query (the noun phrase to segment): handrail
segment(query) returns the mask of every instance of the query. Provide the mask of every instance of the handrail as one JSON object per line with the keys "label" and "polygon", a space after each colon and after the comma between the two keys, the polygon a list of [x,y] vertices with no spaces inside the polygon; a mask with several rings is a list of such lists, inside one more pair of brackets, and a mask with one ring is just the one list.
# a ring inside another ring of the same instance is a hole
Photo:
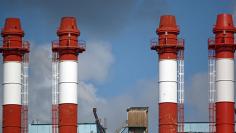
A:
{"label": "handrail", "polygon": [[[4,42],[2,43],[1,43],[0,47],[6,48],[24,48],[29,49],[30,48],[30,44],[29,41],[24,41],[24,40],[20,42],[22,43],[21,47],[14,47],[16,46],[12,47],[11,47],[11,43],[12,43],[11,40],[8,40],[7,43],[1,40],[0,41],[0,42]],[[12,41],[16,41],[17,40],[12,40]]]}
{"label": "handrail", "polygon": [[[77,46],[72,46],[69,44],[65,46],[60,46],[59,40],[56,40],[52,41],[52,47],[56,47],[67,48],[74,48],[78,47],[81,48],[86,49],[86,41],[83,40],[79,40],[77,44],[79,45]],[[69,41],[68,41],[69,43],[71,42]]]}
{"label": "handrail", "polygon": [[[152,38],[150,42],[151,48],[154,47],[160,46],[159,43],[160,43],[158,38],[153,38],[153,40]],[[184,47],[185,43],[184,39],[180,38],[177,38],[177,45],[175,46],[180,47]],[[169,45],[165,44],[163,45],[161,46],[163,47],[167,46]]]}
{"label": "handrail", "polygon": [[30,43],[27,41],[18,41],[22,43],[20,44],[22,45],[18,46],[11,45],[11,41],[9,40],[7,43],[7,44],[3,42],[4,43],[0,44],[0,53],[2,53],[8,51],[12,51],[19,52],[24,55],[25,54],[29,53],[30,49]]}
{"label": "handrail", "polygon": [[[212,45],[215,45],[217,43],[215,42],[215,38],[214,37],[210,37],[208,38],[208,46],[212,46]],[[233,45],[236,45],[236,39],[234,39]],[[222,43],[222,44],[225,44],[225,43]],[[221,43],[220,43],[221,44]]]}

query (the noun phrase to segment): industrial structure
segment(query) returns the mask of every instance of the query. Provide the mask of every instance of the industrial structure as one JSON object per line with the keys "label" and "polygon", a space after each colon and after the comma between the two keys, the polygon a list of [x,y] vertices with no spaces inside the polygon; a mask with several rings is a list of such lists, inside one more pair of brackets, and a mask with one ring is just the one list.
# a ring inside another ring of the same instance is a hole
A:
{"label": "industrial structure", "polygon": [[[29,132],[32,133],[52,133],[52,129],[51,131],[52,125],[50,124],[45,124],[34,122],[36,123],[29,124]],[[78,123],[77,126],[77,133],[99,133],[97,127],[96,123]]]}
{"label": "industrial structure", "polygon": [[209,111],[210,133],[232,133],[235,131],[234,122],[234,117],[235,113],[234,106],[234,54],[236,46],[234,39],[234,33],[236,32],[236,28],[234,27],[233,18],[231,14],[220,14],[217,16],[216,25],[214,26],[213,33],[215,34],[215,38],[208,38],[209,60],[209,84],[210,82],[209,89]]}
{"label": "industrial structure", "polygon": [[63,17],[61,20],[60,26],[56,34],[59,36],[59,41],[52,41],[53,62],[52,66],[53,70],[53,74],[52,103],[52,125],[53,123],[52,129],[53,133],[77,133],[77,125],[78,119],[77,121],[78,115],[77,104],[78,74],[78,54],[85,51],[85,47],[84,43],[79,43],[78,39],[77,39],[80,34],[80,32],[77,26],[76,19],[73,17]]}
{"label": "industrial structure", "polygon": [[128,133],[148,133],[148,107],[131,107],[127,109],[127,119],[128,117],[127,123]]}
{"label": "industrial structure", "polygon": [[95,108],[93,108],[93,113],[95,118],[95,122],[97,126],[97,128],[99,132],[100,133],[106,133],[106,128],[101,124],[97,114],[97,109]]}
{"label": "industrial structure", "polygon": [[2,126],[2,133],[28,133],[28,62],[29,44],[27,41],[23,41],[22,38],[24,36],[24,32],[21,26],[20,20],[17,18],[8,18],[5,20],[5,24],[1,34],[3,38],[3,43],[0,50],[3,56],[3,106],[2,119],[3,117]]}
{"label": "industrial structure", "polygon": [[177,36],[179,33],[179,27],[177,26],[175,16],[167,15],[161,17],[159,26],[156,31],[159,36],[158,41],[151,41],[151,49],[157,51],[159,55],[159,113],[159,133],[177,133],[175,132],[183,133],[184,127],[184,69],[184,39],[178,39]]}

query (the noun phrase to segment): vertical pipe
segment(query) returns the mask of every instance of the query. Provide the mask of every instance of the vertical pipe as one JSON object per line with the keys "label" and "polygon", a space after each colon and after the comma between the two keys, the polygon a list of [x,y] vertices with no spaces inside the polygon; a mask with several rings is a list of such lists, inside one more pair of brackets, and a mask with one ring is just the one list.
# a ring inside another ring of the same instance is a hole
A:
{"label": "vertical pipe", "polygon": [[[22,46],[22,37],[24,36],[24,32],[21,28],[20,20],[17,18],[7,18],[5,22],[5,24],[1,34],[2,34],[3,40],[3,46],[1,47],[1,51],[3,54],[3,119],[2,128],[3,133],[20,133],[21,131],[21,85],[21,74],[22,74],[21,70],[22,54],[21,50]],[[14,48],[19,48],[17,49]]]}
{"label": "vertical pipe", "polygon": [[214,47],[216,54],[216,133],[233,133],[234,131],[234,54],[235,50],[234,37],[234,33],[236,32],[236,28],[234,27],[232,15],[228,14],[218,14],[216,24],[213,30],[215,34],[215,42]]}
{"label": "vertical pipe", "polygon": [[59,42],[58,46],[53,46],[52,50],[58,52],[59,54],[59,133],[77,133],[77,94],[78,78],[77,74],[78,74],[77,66],[78,58],[77,59],[78,54],[85,50],[79,46],[77,38],[80,34],[80,32],[76,24],[76,19],[73,17],[63,17],[61,20],[60,26],[57,32],[57,34],[59,37]]}
{"label": "vertical pipe", "polygon": [[168,15],[162,16],[161,17],[159,27],[156,32],[159,36],[159,43],[151,47],[152,50],[156,50],[158,52],[159,56],[159,133],[177,133],[177,114],[178,116],[177,107],[177,53],[180,48],[183,48],[183,45],[179,46],[178,43],[177,35],[179,34],[179,29],[177,25],[176,26],[176,21],[175,16]]}

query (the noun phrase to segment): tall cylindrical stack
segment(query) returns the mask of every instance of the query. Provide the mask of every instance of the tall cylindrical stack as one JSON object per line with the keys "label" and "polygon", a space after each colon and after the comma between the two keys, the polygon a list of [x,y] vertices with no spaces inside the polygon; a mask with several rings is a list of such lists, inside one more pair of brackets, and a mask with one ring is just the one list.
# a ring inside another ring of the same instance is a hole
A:
{"label": "tall cylindrical stack", "polygon": [[20,20],[17,18],[7,18],[5,22],[5,24],[1,34],[2,34],[3,40],[3,44],[0,50],[3,54],[3,124],[2,122],[3,133],[20,133],[21,131],[21,94],[22,84],[21,79],[22,69],[22,62],[24,53],[29,52],[29,47],[23,45],[22,37],[24,36],[24,33],[21,27]]}
{"label": "tall cylindrical stack", "polygon": [[179,29],[177,25],[176,26],[176,21],[175,16],[167,15],[163,16],[161,16],[159,27],[156,32],[159,36],[159,40],[157,45],[154,45],[150,48],[157,51],[159,55],[159,133],[177,133],[177,113],[178,115],[177,108],[177,54],[178,50],[183,48],[183,45],[178,45],[178,41],[177,36],[179,33]]}
{"label": "tall cylindrical stack", "polygon": [[78,78],[77,73],[78,75],[77,65],[78,67],[78,57],[77,59],[78,53],[82,53],[85,49],[81,47],[80,46],[77,39],[80,34],[80,32],[76,24],[76,19],[73,17],[63,17],[61,20],[60,26],[57,32],[57,34],[59,37],[59,44],[57,45],[53,45],[52,51],[57,51],[59,55],[59,133],[77,133],[77,94]]}
{"label": "tall cylindrical stack", "polygon": [[235,50],[234,37],[234,33],[236,32],[236,28],[234,27],[232,15],[228,14],[218,14],[216,24],[213,30],[213,31],[215,35],[215,43],[211,45],[209,45],[209,49],[214,49],[216,54],[216,133],[233,133],[234,131],[234,54]]}

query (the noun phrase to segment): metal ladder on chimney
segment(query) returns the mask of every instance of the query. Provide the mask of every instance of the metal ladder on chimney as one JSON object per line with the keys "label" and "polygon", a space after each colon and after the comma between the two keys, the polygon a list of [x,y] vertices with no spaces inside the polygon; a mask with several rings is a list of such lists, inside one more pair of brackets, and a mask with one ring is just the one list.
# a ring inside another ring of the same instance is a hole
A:
{"label": "metal ladder on chimney", "polygon": [[208,69],[209,91],[209,133],[215,133],[216,129],[215,128],[216,117],[215,110],[215,92],[216,94],[215,85],[216,72],[215,63],[215,51],[210,49],[208,52]]}
{"label": "metal ladder on chimney", "polygon": [[23,56],[22,68],[20,69],[22,69],[21,80],[22,85],[21,94],[22,105],[21,114],[21,133],[28,133],[28,72],[29,66],[28,68],[29,62],[29,54],[27,53],[26,52]]}
{"label": "metal ladder on chimney", "polygon": [[58,133],[58,110],[59,112],[58,105],[59,101],[57,100],[59,100],[58,95],[59,97],[59,92],[58,88],[59,89],[58,85],[59,75],[58,68],[59,70],[59,62],[58,57],[59,57],[57,52],[53,52],[52,55],[52,80],[53,78],[52,83],[52,133]]}
{"label": "metal ladder on chimney", "polygon": [[178,67],[177,68],[177,73],[178,71],[177,78],[178,78],[177,81],[178,81],[177,85],[178,107],[178,133],[184,133],[184,50],[182,49],[181,48],[178,52],[177,63]]}

